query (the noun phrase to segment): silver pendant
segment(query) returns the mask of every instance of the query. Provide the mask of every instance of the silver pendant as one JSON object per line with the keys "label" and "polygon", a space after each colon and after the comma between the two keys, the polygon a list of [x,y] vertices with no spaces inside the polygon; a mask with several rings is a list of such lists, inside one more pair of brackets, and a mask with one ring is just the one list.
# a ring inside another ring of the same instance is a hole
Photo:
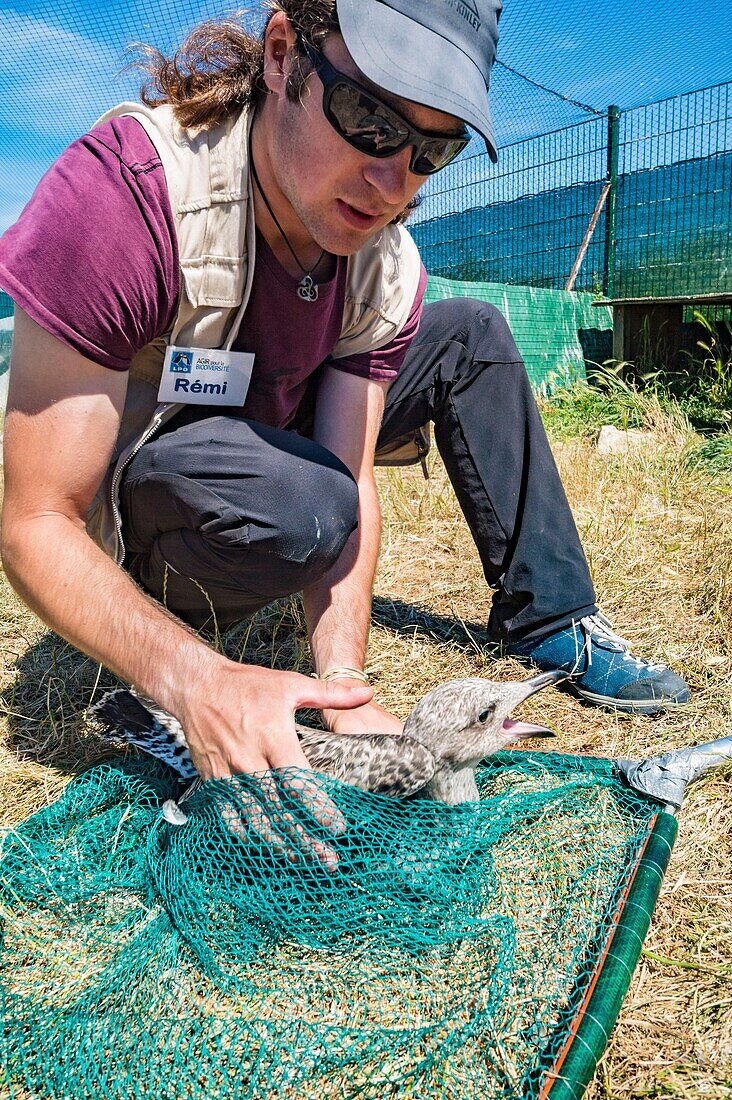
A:
{"label": "silver pendant", "polygon": [[313,302],[317,300],[319,295],[318,285],[314,282],[310,273],[307,273],[301,280],[298,285],[297,292],[299,297],[304,301]]}

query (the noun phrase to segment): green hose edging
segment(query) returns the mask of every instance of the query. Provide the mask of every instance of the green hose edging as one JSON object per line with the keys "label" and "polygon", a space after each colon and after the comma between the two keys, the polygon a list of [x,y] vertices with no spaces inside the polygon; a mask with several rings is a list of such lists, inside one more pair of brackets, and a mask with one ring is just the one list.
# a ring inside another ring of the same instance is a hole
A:
{"label": "green hose edging", "polygon": [[677,820],[671,813],[659,812],[629,890],[627,900],[612,938],[590,999],[583,1011],[575,1033],[559,1067],[546,1072],[539,1096],[544,1100],[580,1100],[592,1078],[609,1038],[627,992],[640,955],[678,830]]}

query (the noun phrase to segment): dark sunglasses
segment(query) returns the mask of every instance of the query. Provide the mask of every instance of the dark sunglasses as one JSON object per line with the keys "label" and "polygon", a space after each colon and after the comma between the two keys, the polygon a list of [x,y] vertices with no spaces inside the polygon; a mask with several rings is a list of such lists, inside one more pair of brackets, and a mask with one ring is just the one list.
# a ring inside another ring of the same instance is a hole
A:
{"label": "dark sunglasses", "polygon": [[410,144],[412,148],[409,166],[412,172],[421,175],[429,175],[439,171],[453,161],[469,142],[471,135],[466,131],[459,135],[433,134],[416,129],[396,111],[362,86],[335,69],[320,51],[307,47],[306,53],[323,84],[323,109],[326,117],[338,134],[353,147],[370,156],[384,158],[394,155]]}

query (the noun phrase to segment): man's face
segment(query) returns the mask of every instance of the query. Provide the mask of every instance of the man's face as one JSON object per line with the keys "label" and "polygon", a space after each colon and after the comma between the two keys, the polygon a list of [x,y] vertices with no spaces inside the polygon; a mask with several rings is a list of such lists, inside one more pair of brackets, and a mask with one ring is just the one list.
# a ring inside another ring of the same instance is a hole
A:
{"label": "man's face", "polygon": [[[409,163],[412,147],[408,146],[395,155],[381,159],[368,156],[349,145],[334,129],[322,111],[323,86],[317,74],[312,71],[304,84],[299,103],[294,103],[280,93],[270,117],[274,130],[270,146],[272,167],[280,188],[308,232],[321,247],[334,254],[349,255],[359,250],[369,238],[401,212],[427,178],[409,171]],[[439,133],[461,134],[462,122],[454,116],[407,101],[379,89],[364,76],[353,61],[340,35],[330,35],[322,51],[335,68],[377,95],[419,129]]]}

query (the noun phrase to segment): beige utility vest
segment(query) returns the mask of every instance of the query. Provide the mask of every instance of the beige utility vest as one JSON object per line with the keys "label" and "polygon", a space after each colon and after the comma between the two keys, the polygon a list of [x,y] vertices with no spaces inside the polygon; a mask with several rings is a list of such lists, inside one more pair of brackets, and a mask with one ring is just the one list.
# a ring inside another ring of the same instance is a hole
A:
{"label": "beige utility vest", "polygon": [[[158,404],[157,395],[167,345],[229,350],[237,334],[250,296],[255,260],[254,207],[248,163],[248,134],[251,116],[245,111],[209,130],[193,132],[179,126],[168,104],[153,109],[133,102],[120,104],[98,119],[99,123],[121,116],[133,116],[146,130],[162,161],[176,229],[181,285],[177,314],[170,330],[144,347],[132,361],[121,426],[109,471],[86,517],[89,533],[120,564],[124,556],[118,500],[118,488],[125,469],[136,453],[183,404]],[[382,348],[396,336],[407,321],[418,287],[421,268],[417,247],[403,226],[388,225],[349,259],[341,336],[331,354],[335,359]]]}

